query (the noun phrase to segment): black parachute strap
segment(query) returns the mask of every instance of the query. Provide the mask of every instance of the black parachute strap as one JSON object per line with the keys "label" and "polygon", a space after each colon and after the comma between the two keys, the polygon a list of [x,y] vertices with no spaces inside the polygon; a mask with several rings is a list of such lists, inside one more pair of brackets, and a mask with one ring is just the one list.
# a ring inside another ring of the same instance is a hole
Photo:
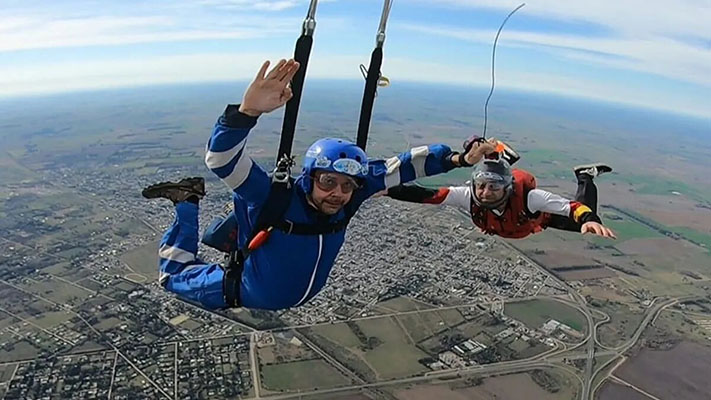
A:
{"label": "black parachute strap", "polygon": [[225,269],[223,281],[223,288],[224,300],[228,307],[240,307],[240,296],[241,278],[243,270],[245,256],[241,249],[229,253],[227,265]]}
{"label": "black parachute strap", "polygon": [[248,243],[261,231],[267,229],[283,219],[292,197],[291,192],[293,185],[293,179],[291,176],[291,168],[294,164],[294,159],[284,155],[278,163],[272,174],[270,189],[267,199],[261,209],[249,238]]}
{"label": "black parachute strap", "polygon": [[371,55],[369,67],[367,70],[366,82],[361,107],[356,144],[362,149],[366,149],[368,135],[376,91],[381,75],[381,68],[383,56],[383,46],[385,39],[385,30],[389,14],[393,0],[384,0],[384,4],[379,27],[376,37],[376,46]]}
{"label": "black parachute strap", "polygon": [[311,0],[307,15],[303,22],[302,33],[296,43],[294,55],[295,61],[299,62],[300,66],[291,83],[291,87],[293,96],[286,104],[279,147],[276,158],[276,164],[285,156],[291,157],[292,147],[299,107],[306,73],[310,54],[313,42],[313,34],[316,24],[315,15],[318,0]]}
{"label": "black parachute strap", "polygon": [[277,223],[273,224],[273,228],[277,229],[287,234],[298,235],[313,235],[332,234],[344,230],[348,225],[350,221],[350,217],[347,217],[335,223],[319,224],[307,224],[295,223],[285,219]]}

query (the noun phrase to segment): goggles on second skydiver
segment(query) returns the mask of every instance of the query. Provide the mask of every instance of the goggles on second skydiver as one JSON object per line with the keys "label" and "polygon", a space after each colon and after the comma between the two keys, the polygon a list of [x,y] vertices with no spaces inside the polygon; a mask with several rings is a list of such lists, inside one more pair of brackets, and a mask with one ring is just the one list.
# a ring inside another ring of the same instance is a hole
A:
{"label": "goggles on second skydiver", "polygon": [[505,180],[499,175],[494,173],[488,172],[479,172],[474,178],[473,186],[477,189],[482,190],[488,187],[488,189],[492,191],[496,191],[504,189],[507,185]]}
{"label": "goggles on second skydiver", "polygon": [[339,176],[343,179],[345,179],[345,181],[340,182],[341,191],[345,194],[350,193],[359,188],[360,186],[355,179],[340,174],[326,173],[323,173],[314,178],[313,178],[315,183],[321,190],[326,191],[331,191],[335,189],[339,184]]}

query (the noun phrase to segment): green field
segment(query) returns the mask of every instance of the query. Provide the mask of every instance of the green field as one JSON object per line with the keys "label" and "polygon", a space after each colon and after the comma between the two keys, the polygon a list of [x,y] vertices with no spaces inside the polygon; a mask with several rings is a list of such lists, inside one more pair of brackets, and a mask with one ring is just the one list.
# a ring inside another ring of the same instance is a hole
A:
{"label": "green field", "polygon": [[17,284],[29,292],[34,293],[44,298],[59,304],[78,304],[86,299],[92,292],[80,288],[69,284],[52,277],[47,279],[29,281],[26,283]]}
{"label": "green field", "polygon": [[5,343],[13,343],[9,346],[6,346],[2,349],[0,349],[0,360],[7,361],[26,359],[31,359],[37,357],[40,353],[41,350],[24,340],[18,341],[8,334],[0,333],[0,342]]}
{"label": "green field", "polygon": [[362,360],[375,371],[380,379],[387,379],[410,376],[423,372],[428,369],[417,361],[428,355],[416,347],[412,340],[417,340],[421,337],[415,335],[410,339],[407,334],[399,325],[393,317],[378,318],[358,321],[356,323],[365,336],[377,338],[379,343],[371,349],[366,349],[351,328],[345,323],[313,327],[313,332],[345,348],[348,353]]}
{"label": "green field", "polygon": [[703,202],[707,201],[709,191],[701,186],[693,186],[679,180],[673,179],[666,179],[655,176],[624,174],[616,174],[614,178],[616,180],[635,185],[636,189],[636,193],[643,194],[668,195],[672,195],[672,192],[678,192],[688,197],[697,201]]}
{"label": "green field", "polygon": [[66,262],[60,262],[42,269],[43,272],[49,274],[62,277],[72,272],[72,268],[70,263],[65,261]]}
{"label": "green field", "polygon": [[361,343],[346,323],[340,323],[339,324],[321,325],[313,327],[313,331],[318,334],[325,337],[334,342],[344,347],[351,348],[357,348]]}
{"label": "green field", "polygon": [[620,344],[631,337],[642,319],[643,315],[640,310],[632,310],[628,305],[614,302],[610,302],[598,309],[610,315],[610,321],[600,326],[598,330],[598,337],[601,343],[608,346],[615,346]]}
{"label": "green field", "polygon": [[[644,238],[660,238],[665,236],[650,227],[633,220],[625,216],[621,216],[624,220],[616,220],[608,218],[604,220],[605,225],[614,230],[618,238],[618,242],[620,242],[631,239]],[[613,214],[610,212],[605,212],[605,214]],[[604,243],[609,244],[609,240]]]}
{"label": "green field", "polygon": [[121,260],[130,266],[133,271],[146,277],[152,277],[157,275],[158,271],[158,256],[157,252],[158,244],[152,242],[126,252],[121,256]]}
{"label": "green field", "polygon": [[505,304],[505,314],[524,323],[530,328],[537,329],[543,324],[550,319],[554,319],[565,324],[578,331],[585,332],[586,328],[586,319],[579,311],[567,305],[553,300],[540,299],[522,302],[508,303]]}
{"label": "green field", "polygon": [[366,351],[364,356],[367,362],[374,368],[381,379],[389,379],[408,376],[427,371],[426,367],[417,361],[427,355],[412,344],[404,332],[391,318],[383,318],[361,321],[357,322],[366,336],[376,337],[383,342],[373,349]]}
{"label": "green field", "polygon": [[283,364],[269,365],[262,367],[262,383],[265,389],[277,391],[281,391],[329,388],[348,384],[349,380],[322,360],[309,360],[305,361],[292,362]]}
{"label": "green field", "polygon": [[402,325],[406,328],[415,342],[419,342],[436,334],[436,329],[430,327],[422,317],[422,313],[416,313],[410,314],[399,315],[395,317],[399,320]]}
{"label": "green field", "polygon": [[643,221],[662,230],[673,232],[688,240],[704,246],[707,250],[711,252],[711,235],[687,227],[677,226],[668,226],[646,217],[632,210],[624,210],[639,220],[637,221],[629,216],[618,213],[611,210],[607,210],[602,214],[613,214],[623,218],[623,220],[613,220],[609,218],[605,219],[605,224],[611,227],[618,232],[619,239],[623,240],[635,238],[664,237],[662,233],[640,222],[639,221]]}
{"label": "green field", "polygon": [[377,307],[385,311],[392,312],[394,311],[399,312],[403,312],[414,311],[433,308],[430,306],[409,298],[405,297],[396,297],[379,303],[378,302]]}
{"label": "green field", "polygon": [[693,229],[684,227],[669,227],[670,230],[681,235],[686,238],[690,240],[699,244],[703,244],[708,251],[711,251],[711,235],[703,233]]}
{"label": "green field", "polygon": [[11,377],[17,366],[16,364],[8,364],[6,365],[1,365],[0,368],[0,383],[5,382],[7,382]]}
{"label": "green field", "polygon": [[465,320],[461,313],[456,309],[448,309],[446,310],[440,310],[436,311],[444,321],[446,325],[451,326],[455,326],[465,321]]}
{"label": "green field", "polygon": [[33,322],[33,323],[45,329],[48,329],[62,323],[70,320],[73,316],[73,314],[67,311],[54,311],[52,312],[48,312],[41,315],[30,320]]}

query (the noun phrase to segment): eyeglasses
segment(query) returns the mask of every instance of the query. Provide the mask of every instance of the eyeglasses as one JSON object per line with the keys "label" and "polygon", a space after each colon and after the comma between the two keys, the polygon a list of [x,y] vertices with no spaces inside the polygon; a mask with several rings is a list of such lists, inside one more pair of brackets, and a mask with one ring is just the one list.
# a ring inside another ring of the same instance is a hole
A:
{"label": "eyeglasses", "polygon": [[499,191],[504,189],[505,185],[504,183],[500,182],[494,182],[486,180],[475,180],[474,182],[474,186],[479,190],[483,190],[488,187],[489,191]]}
{"label": "eyeglasses", "polygon": [[[329,192],[335,189],[339,184],[339,175],[324,173],[313,178],[316,184],[321,190]],[[346,180],[340,183],[341,191],[345,194],[350,193],[359,188],[360,186],[353,178],[345,177],[340,175],[341,179],[345,179]]]}

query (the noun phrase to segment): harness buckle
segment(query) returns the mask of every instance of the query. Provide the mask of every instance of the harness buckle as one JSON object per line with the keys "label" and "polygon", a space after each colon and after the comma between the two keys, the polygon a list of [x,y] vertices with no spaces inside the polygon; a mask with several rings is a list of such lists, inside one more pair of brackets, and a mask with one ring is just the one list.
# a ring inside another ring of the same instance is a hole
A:
{"label": "harness buckle", "polygon": [[273,171],[272,177],[272,181],[283,184],[288,182],[291,175],[291,167],[295,165],[295,160],[291,157],[285,154],[279,161]]}

